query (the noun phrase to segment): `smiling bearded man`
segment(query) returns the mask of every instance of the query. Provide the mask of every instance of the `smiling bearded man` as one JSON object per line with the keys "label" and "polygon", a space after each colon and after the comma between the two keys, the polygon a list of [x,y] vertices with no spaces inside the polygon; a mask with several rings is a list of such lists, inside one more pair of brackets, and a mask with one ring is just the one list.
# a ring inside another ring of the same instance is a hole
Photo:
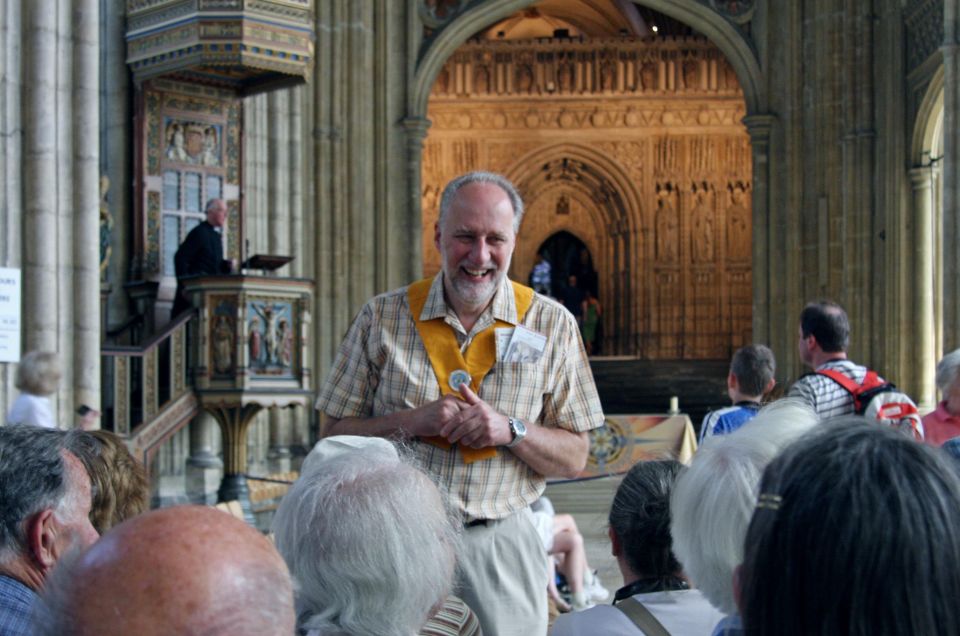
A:
{"label": "smiling bearded man", "polygon": [[589,447],[587,431],[603,424],[601,407],[575,319],[559,304],[506,278],[523,212],[523,203],[512,184],[500,175],[477,171],[454,179],[443,191],[434,241],[442,256],[443,268],[437,276],[373,298],[362,308],[346,336],[316,404],[325,417],[322,435],[373,435],[406,441],[464,518],[464,551],[459,556],[459,594],[477,614],[486,634],[527,636],[546,633],[546,554],[530,519],[529,505],[543,492],[546,476],[575,476],[585,465]]}

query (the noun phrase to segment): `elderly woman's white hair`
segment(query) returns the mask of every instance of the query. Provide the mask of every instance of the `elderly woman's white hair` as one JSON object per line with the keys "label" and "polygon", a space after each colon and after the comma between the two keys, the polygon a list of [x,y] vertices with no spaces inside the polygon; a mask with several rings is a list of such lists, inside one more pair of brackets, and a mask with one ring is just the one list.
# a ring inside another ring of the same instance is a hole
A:
{"label": "elderly woman's white hair", "polygon": [[689,468],[679,475],[671,496],[671,531],[674,552],[692,582],[715,607],[728,614],[737,613],[732,584],[733,571],[742,562],[744,538],[756,503],[758,485],[765,467],[782,450],[818,423],[817,414],[800,400],[784,399],[767,406],[754,418],[734,433],[708,438],[695,455]]}
{"label": "elderly woman's white hair", "polygon": [[305,470],[282,501],[273,522],[276,546],[288,565],[298,589],[296,595],[298,627],[324,634],[344,634],[386,636],[415,634],[451,592],[459,541],[459,526],[430,478],[380,439],[332,437],[319,443],[305,464]]}
{"label": "elderly woman's white hair", "polygon": [[937,365],[936,372],[936,386],[944,395],[960,374],[960,349],[957,349],[945,355],[944,355]]}

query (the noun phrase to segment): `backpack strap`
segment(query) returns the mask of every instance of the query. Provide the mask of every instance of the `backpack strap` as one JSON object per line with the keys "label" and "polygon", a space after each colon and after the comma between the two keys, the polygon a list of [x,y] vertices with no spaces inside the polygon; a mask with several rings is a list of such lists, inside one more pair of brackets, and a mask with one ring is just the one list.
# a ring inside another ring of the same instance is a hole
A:
{"label": "backpack strap", "polygon": [[861,385],[851,378],[839,371],[834,369],[825,369],[821,370],[817,370],[816,374],[824,376],[829,378],[841,386],[855,397],[862,391]]}
{"label": "backpack strap", "polygon": [[863,382],[859,384],[854,380],[838,370],[834,369],[822,369],[815,372],[818,375],[828,377],[850,393],[854,400],[855,411],[860,414],[866,406],[861,398],[866,392],[888,385],[874,370],[867,369]]}
{"label": "backpack strap", "polygon": [[641,629],[646,636],[670,636],[669,631],[653,615],[645,606],[634,598],[630,597],[619,602],[613,606],[625,614],[635,625]]}

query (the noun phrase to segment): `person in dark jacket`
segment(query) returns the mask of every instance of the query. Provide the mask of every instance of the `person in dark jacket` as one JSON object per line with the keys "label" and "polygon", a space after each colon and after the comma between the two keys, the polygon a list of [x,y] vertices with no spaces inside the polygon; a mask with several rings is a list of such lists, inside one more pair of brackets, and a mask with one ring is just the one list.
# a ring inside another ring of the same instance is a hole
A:
{"label": "person in dark jacket", "polygon": [[222,229],[227,217],[227,207],[223,199],[211,199],[206,206],[206,220],[192,229],[175,254],[175,269],[178,283],[171,315],[171,320],[191,307],[182,287],[181,279],[187,276],[229,273],[233,270],[233,261],[223,259]]}

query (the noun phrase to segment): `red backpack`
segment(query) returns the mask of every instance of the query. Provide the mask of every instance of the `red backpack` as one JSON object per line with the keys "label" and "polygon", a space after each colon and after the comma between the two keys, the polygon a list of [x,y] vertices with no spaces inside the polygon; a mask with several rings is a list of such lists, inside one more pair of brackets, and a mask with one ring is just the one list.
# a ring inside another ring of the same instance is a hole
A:
{"label": "red backpack", "polygon": [[868,370],[861,385],[836,369],[826,369],[815,372],[834,381],[850,393],[853,398],[856,414],[903,431],[919,441],[924,437],[922,422],[916,405],[911,398],[897,389],[895,385],[880,378],[876,372]]}

